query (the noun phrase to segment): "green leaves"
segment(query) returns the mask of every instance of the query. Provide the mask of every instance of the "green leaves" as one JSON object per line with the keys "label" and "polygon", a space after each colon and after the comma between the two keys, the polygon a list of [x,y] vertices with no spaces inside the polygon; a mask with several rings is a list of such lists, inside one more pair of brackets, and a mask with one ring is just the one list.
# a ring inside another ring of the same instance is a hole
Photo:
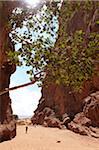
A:
{"label": "green leaves", "polygon": [[[13,13],[11,20],[12,26],[12,30],[10,34],[10,36],[13,42],[18,45],[21,44],[20,48],[15,52],[12,52],[8,54],[12,62],[18,64],[17,62],[22,63],[30,68],[31,67],[33,68],[29,70],[28,69],[27,74],[31,77],[29,78],[33,79],[33,76],[40,71],[44,71],[49,60],[50,49],[53,47],[56,40],[58,28],[58,16],[55,16],[52,11],[48,7],[44,5],[43,7],[34,14],[30,9],[30,11],[26,10],[19,9],[19,8],[14,10]],[[42,74],[40,79],[43,80],[42,76]]]}
{"label": "green leaves", "polygon": [[99,20],[98,21],[97,19],[96,24],[99,25]]}
{"label": "green leaves", "polygon": [[[94,59],[95,61],[97,56],[96,53],[98,46],[98,34],[96,33],[90,33],[90,35],[89,36],[86,41],[85,34],[81,29],[80,31],[76,31],[74,35],[70,37],[71,36],[67,36],[66,40],[64,37],[65,42],[61,40],[61,44],[58,43],[56,48],[52,51],[51,52],[49,56],[49,62],[47,65],[48,69],[50,70],[51,74],[49,73],[51,77],[51,81],[49,78],[49,80],[51,83],[52,81],[59,85],[60,84],[71,86],[75,89],[73,90],[79,90],[79,92],[82,88],[83,82],[91,78],[94,72]],[[90,38],[90,40],[88,40],[88,38]]]}
{"label": "green leaves", "polygon": [[[66,86],[70,86],[79,91],[82,89],[83,82],[91,78],[94,72],[94,60],[98,59],[97,52],[99,49],[99,34],[93,32],[86,36],[86,32],[85,34],[82,30],[78,30],[73,34],[69,34],[68,36],[67,30],[67,26],[68,22],[71,17],[72,14],[79,8],[81,4],[76,2],[75,5],[71,4],[69,0],[68,2],[67,0],[65,9],[61,9],[61,15],[59,33],[58,30],[59,25],[58,22],[58,16],[55,16],[51,10],[45,6],[38,13],[34,15],[30,15],[26,16],[24,21],[20,24],[18,24],[18,27],[21,27],[16,29],[13,27],[12,33],[13,41],[17,43],[21,42],[22,45],[20,49],[16,52],[9,52],[9,56],[12,60],[13,62],[18,63],[16,62],[22,62],[27,66],[31,67],[33,69],[28,70],[27,73],[30,77],[30,80],[33,80],[35,73],[42,71],[42,72],[46,72],[47,76],[47,80],[45,82],[44,80],[45,74],[40,74],[40,81],[44,81],[47,85],[50,81],[52,84],[52,82],[58,85],[61,84]],[[90,2],[85,3],[85,7],[83,3],[83,8],[86,12],[87,13],[88,9],[92,6]],[[16,23],[17,25],[17,22],[14,17],[15,24]],[[22,27],[24,24],[24,28]],[[54,45],[55,43],[56,41],[56,45]],[[21,61],[20,60],[21,57]]]}
{"label": "green leaves", "polygon": [[18,52],[13,52],[9,50],[8,54],[7,52],[8,57],[12,63],[17,64],[19,66],[23,65],[22,64],[21,60],[20,62],[19,59],[20,52],[16,51]]}

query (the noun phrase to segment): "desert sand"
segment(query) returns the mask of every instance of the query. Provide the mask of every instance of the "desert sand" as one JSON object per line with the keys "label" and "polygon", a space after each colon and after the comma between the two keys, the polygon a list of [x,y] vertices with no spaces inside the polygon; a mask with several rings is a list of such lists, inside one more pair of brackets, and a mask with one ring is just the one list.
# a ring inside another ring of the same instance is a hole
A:
{"label": "desert sand", "polygon": [[17,136],[13,139],[12,140],[1,143],[0,144],[0,150],[99,150],[99,139],[91,138],[93,137],[83,136],[79,135],[74,133],[71,131],[65,129],[61,130],[56,128],[45,128],[41,126],[35,126],[37,127],[29,126],[28,132],[26,135],[25,130],[25,126],[18,126],[17,129]]}

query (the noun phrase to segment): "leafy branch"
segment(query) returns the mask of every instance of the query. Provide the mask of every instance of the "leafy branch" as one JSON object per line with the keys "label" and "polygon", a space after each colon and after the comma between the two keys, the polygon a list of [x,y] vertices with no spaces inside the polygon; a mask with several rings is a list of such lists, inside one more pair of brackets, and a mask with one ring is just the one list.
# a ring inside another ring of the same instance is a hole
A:
{"label": "leafy branch", "polygon": [[[82,89],[83,81],[88,80],[92,77],[95,72],[95,61],[98,57],[97,53],[99,45],[99,34],[93,32],[86,36],[86,33],[81,30],[76,30],[76,32],[72,34],[72,33],[68,34],[67,31],[67,25],[72,15],[76,10],[80,8],[81,3],[70,3],[70,1],[68,1],[63,3],[63,5],[66,5],[65,9],[61,9],[60,16],[61,16],[60,20],[59,33],[58,30],[58,18],[57,14],[56,17],[53,12],[48,8],[44,6],[41,11],[33,16],[27,16],[30,17],[25,20],[26,26],[28,28],[28,32],[26,34],[26,30],[22,35],[17,34],[17,32],[12,32],[14,40],[21,40],[22,44],[22,47],[16,52],[14,53],[17,53],[16,57],[21,57],[22,61],[22,63],[24,62],[26,66],[32,67],[32,69],[27,72],[30,76],[32,79],[36,71],[37,72],[46,70],[48,71],[48,75],[47,82],[46,84],[50,82],[54,82],[56,84],[61,84],[66,86],[70,86],[79,91],[80,90]],[[87,3],[83,3],[83,6],[82,8],[87,14],[90,6],[93,10],[93,3]],[[26,43],[31,40],[31,30],[33,31],[32,36],[36,36],[34,42],[32,39],[31,43]],[[40,79],[43,83],[44,79],[43,74]],[[45,34],[46,36],[43,35]]]}

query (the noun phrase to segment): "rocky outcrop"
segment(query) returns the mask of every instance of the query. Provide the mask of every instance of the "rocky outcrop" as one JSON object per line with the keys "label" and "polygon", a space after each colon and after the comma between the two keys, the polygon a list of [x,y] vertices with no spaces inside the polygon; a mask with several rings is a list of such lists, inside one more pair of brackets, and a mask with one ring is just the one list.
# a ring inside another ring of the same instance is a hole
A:
{"label": "rocky outcrop", "polygon": [[10,140],[16,136],[16,124],[13,120],[8,123],[6,124],[1,124],[0,127],[0,142],[1,142],[5,141]]}
{"label": "rocky outcrop", "polygon": [[[50,107],[52,113],[51,117],[55,118],[59,120],[61,125],[64,125],[69,129],[77,133],[79,133],[85,135],[91,135],[95,137],[98,137],[99,117],[99,107],[98,92],[95,91],[99,91],[99,76],[95,75],[93,75],[93,77],[89,80],[84,82],[82,92],[74,92],[72,88],[70,87],[63,86],[61,85],[59,86],[53,83],[49,84],[46,88],[45,84],[42,89],[42,96],[40,100],[37,108],[33,117],[32,118],[32,122],[38,124],[42,124],[43,126],[46,119],[45,114],[44,114],[46,106],[49,110]],[[64,31],[64,35],[66,31],[69,35],[75,34],[73,33],[78,30],[83,30],[86,34],[87,35],[91,32],[97,32],[99,31],[99,27],[96,23],[97,18],[99,18],[98,7],[97,9],[96,4],[93,9],[87,10],[87,14],[85,10],[81,9],[76,10],[72,15],[72,16],[69,20],[68,24],[65,25],[66,27]],[[59,22],[60,20],[60,30],[62,29],[64,20],[62,20],[62,13],[61,11]],[[59,42],[60,41],[62,41],[62,37],[60,34],[59,37],[56,43],[56,49]],[[95,68],[98,73],[99,69],[99,64],[97,63],[95,64],[96,68]],[[62,9],[64,12],[65,8],[65,2]],[[48,124],[46,121],[46,126],[49,126],[49,122],[48,120]],[[49,120],[50,116],[47,116]]]}
{"label": "rocky outcrop", "polygon": [[62,115],[58,116],[57,113],[55,113],[53,109],[50,109],[50,107],[44,107],[40,112],[39,109],[35,111],[35,113],[31,120],[33,124],[38,124],[42,125],[46,127],[56,127],[60,129],[64,128],[65,126],[68,129],[72,130],[73,132],[78,133],[82,135],[90,135],[94,137],[99,138],[99,93],[98,91],[95,93],[89,94],[91,95],[84,99],[83,100],[83,107],[81,112],[75,114],[73,119],[70,115],[71,114],[65,113]]}
{"label": "rocky outcrop", "polygon": [[43,110],[43,111],[35,113],[34,117],[30,120],[32,121],[33,125],[37,124],[38,126],[38,124],[42,125],[46,127],[53,127],[62,128],[62,125],[60,120],[56,118],[55,113],[53,110],[48,107],[45,107]]}
{"label": "rocky outcrop", "polygon": [[[15,125],[16,123],[14,122],[12,113],[11,100],[9,96],[9,93],[7,93],[5,94],[0,96],[0,142],[6,140],[12,139],[12,136],[13,138],[16,134],[16,125]],[[15,69],[15,65],[10,64],[10,62],[4,62],[2,66],[0,66],[0,91],[4,90],[4,89],[9,87],[10,82],[10,78],[11,74],[15,71],[16,67]]]}
{"label": "rocky outcrop", "polygon": [[99,92],[95,92],[97,93],[93,93],[86,99],[84,100],[86,101],[83,111],[85,116],[90,119],[93,125],[94,126],[95,126],[99,127],[99,115],[98,117],[99,113]]}
{"label": "rocky outcrop", "polygon": [[95,137],[99,137],[99,92],[95,92],[97,93],[94,93],[89,96],[85,99],[84,100],[85,104],[83,108],[83,111],[80,113],[76,114],[73,120],[74,121],[72,121],[67,125],[69,129],[77,133],[79,133],[85,135],[90,135]]}
{"label": "rocky outcrop", "polygon": [[[16,66],[9,61],[7,56],[7,52],[10,50],[14,50],[13,46],[9,37],[9,34],[10,30],[7,26],[8,24],[9,18],[14,7],[15,6],[11,5],[11,1],[7,2],[8,1],[3,1],[1,2],[0,3],[0,36],[0,92],[4,90],[6,89],[4,88],[9,88],[10,81],[10,77],[12,73],[16,70]],[[0,95],[0,142],[6,140],[12,139],[16,134],[16,124],[14,120],[13,119],[11,104],[11,100],[9,96],[9,93],[7,93],[3,95]]]}

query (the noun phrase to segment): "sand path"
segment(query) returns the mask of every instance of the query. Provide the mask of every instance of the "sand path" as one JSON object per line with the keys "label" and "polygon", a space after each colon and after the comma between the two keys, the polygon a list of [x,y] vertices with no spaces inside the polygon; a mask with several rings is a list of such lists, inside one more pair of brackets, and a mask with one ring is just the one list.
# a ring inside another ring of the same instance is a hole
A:
{"label": "sand path", "polygon": [[30,126],[28,132],[28,134],[25,134],[25,126],[18,126],[17,129],[17,134],[16,138],[12,139],[11,141],[7,141],[2,143],[0,143],[0,150],[99,150],[99,139],[97,139],[85,136],[81,136],[72,132],[68,130],[62,130],[55,128],[45,128],[40,126],[34,127]]}

